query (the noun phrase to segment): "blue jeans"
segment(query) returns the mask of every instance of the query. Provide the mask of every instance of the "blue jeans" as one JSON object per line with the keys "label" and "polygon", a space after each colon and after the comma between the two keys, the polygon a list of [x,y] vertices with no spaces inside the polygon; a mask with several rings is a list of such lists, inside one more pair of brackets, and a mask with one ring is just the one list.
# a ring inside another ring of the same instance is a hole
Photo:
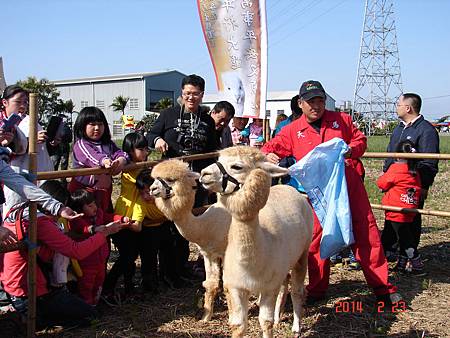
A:
{"label": "blue jeans", "polygon": [[[80,325],[89,325],[93,319],[97,318],[97,313],[94,307],[86,303],[81,299],[68,291],[65,287],[50,291],[48,294],[37,297],[36,303],[37,311],[37,316],[36,323],[38,328],[55,325],[69,326]],[[12,303],[17,312],[26,317],[27,312],[28,302],[28,297],[19,297],[11,296]]]}

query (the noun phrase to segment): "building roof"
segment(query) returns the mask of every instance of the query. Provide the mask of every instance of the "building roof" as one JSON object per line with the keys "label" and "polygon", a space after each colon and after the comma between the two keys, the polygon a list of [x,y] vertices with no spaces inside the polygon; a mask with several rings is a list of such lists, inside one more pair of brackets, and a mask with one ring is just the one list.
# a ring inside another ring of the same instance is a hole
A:
{"label": "building roof", "polygon": [[140,73],[135,73],[120,75],[112,75],[106,76],[90,77],[74,79],[59,80],[55,80],[49,81],[56,85],[66,85],[84,83],[104,82],[113,81],[117,81],[133,79],[141,79],[158,75],[176,72],[183,76],[186,75],[176,70],[168,70],[166,71],[160,71]]}

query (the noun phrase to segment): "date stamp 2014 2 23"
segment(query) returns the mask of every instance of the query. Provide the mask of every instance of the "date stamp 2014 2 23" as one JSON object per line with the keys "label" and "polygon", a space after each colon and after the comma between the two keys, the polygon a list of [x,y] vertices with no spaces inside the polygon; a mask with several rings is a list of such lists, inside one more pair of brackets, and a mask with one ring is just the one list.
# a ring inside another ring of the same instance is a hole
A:
{"label": "date stamp 2014 2 23", "polygon": [[[335,313],[363,313],[363,305],[362,301],[349,301],[343,300],[345,301],[338,301],[335,305]],[[377,302],[376,307],[378,313],[382,313],[386,312],[395,313],[403,312],[407,311],[407,307],[405,301],[401,300],[401,301],[390,304],[386,304],[382,301]]]}

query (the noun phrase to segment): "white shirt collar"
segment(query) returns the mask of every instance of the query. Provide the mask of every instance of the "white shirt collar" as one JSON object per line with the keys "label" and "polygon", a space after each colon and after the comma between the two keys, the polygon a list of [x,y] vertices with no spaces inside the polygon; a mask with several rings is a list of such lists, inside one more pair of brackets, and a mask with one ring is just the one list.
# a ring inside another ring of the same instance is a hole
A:
{"label": "white shirt collar", "polygon": [[422,116],[420,113],[419,115],[408,123],[407,123],[402,120],[401,121],[404,125],[405,128],[410,126]]}

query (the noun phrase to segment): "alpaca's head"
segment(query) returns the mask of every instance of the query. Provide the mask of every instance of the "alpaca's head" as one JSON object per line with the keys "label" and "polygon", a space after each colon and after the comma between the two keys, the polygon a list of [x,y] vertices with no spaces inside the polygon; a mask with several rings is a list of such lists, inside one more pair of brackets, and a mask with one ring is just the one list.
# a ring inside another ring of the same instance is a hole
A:
{"label": "alpaca's head", "polygon": [[[200,181],[206,189],[226,195],[231,194],[239,189],[253,170],[258,169],[262,170],[272,177],[279,177],[288,174],[288,169],[280,167],[265,160],[265,155],[257,148],[245,146],[236,146],[222,150],[216,164],[212,164],[201,171]],[[222,165],[224,170],[220,169]]]}
{"label": "alpaca's head", "polygon": [[168,219],[173,220],[181,212],[187,210],[191,211],[194,203],[197,184],[196,180],[199,178],[199,174],[189,170],[187,163],[179,160],[167,160],[156,165],[153,169],[151,175],[155,180],[150,189],[150,194],[154,196],[156,205],[164,214]]}

